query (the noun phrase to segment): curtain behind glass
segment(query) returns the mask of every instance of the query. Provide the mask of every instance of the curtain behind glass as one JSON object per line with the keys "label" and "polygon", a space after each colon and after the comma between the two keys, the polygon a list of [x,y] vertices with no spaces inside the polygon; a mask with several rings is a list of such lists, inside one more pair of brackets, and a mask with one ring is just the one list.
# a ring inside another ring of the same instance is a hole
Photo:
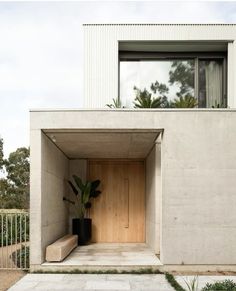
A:
{"label": "curtain behind glass", "polygon": [[217,107],[217,106],[222,107],[223,103],[222,92],[223,94],[223,74],[222,61],[220,60],[200,60],[199,63],[199,107],[204,107],[208,108]]}
{"label": "curtain behind glass", "polygon": [[213,106],[218,106],[216,105],[222,106],[222,68],[221,64],[215,61],[210,61],[208,65],[206,67],[206,107],[209,108]]}

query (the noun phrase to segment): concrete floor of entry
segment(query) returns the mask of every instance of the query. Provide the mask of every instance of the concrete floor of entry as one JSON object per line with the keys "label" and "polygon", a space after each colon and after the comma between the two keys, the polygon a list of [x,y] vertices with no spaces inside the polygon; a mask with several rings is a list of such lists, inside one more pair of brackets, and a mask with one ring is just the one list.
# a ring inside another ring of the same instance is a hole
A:
{"label": "concrete floor of entry", "polygon": [[80,246],[75,249],[70,255],[61,262],[45,263],[41,266],[133,266],[148,267],[162,265],[159,259],[149,247],[144,243],[95,243],[85,246]]}

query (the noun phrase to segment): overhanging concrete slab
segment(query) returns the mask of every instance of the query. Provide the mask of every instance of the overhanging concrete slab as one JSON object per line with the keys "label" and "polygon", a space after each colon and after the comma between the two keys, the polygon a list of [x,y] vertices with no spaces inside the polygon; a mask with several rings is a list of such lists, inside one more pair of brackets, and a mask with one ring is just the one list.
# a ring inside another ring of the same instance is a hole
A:
{"label": "overhanging concrete slab", "polygon": [[146,158],[146,157],[154,145],[155,141],[161,131],[133,131],[122,130],[116,131],[112,130],[100,131],[84,131],[56,130],[46,130],[45,133],[67,157],[71,159],[86,158],[110,158],[108,159],[117,158],[125,159],[136,158]]}

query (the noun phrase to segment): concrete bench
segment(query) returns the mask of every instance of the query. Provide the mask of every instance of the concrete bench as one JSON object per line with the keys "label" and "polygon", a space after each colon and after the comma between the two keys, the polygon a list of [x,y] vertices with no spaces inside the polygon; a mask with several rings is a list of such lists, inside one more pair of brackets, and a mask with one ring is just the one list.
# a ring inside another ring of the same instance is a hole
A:
{"label": "concrete bench", "polygon": [[62,261],[65,257],[69,255],[69,254],[73,249],[77,247],[78,243],[78,236],[76,235],[72,235],[68,234],[59,239],[52,244],[46,247],[46,261],[49,262],[58,262]]}

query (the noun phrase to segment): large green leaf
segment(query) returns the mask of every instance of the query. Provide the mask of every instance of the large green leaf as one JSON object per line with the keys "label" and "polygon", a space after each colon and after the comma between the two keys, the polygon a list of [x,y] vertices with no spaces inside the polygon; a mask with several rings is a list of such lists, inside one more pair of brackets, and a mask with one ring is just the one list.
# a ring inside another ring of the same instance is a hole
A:
{"label": "large green leaf", "polygon": [[96,190],[96,189],[100,184],[101,181],[99,180],[95,180],[91,182],[91,190]]}
{"label": "large green leaf", "polygon": [[[92,205],[90,201],[90,198],[95,198],[100,195],[101,191],[97,189],[101,182],[100,180],[88,181],[83,184],[82,179],[79,177],[75,175],[71,176],[73,177],[75,184],[70,181],[68,181],[68,182],[75,195],[78,195],[80,192],[80,199],[78,200],[80,208],[80,217],[84,217],[86,214],[86,210],[90,208],[91,208]],[[64,197],[63,200],[71,203],[74,204],[74,202]]]}
{"label": "large green leaf", "polygon": [[134,88],[136,96],[136,97],[133,103],[134,103],[134,108],[159,108],[168,107],[167,100],[166,96],[162,95],[169,89],[163,84],[159,84],[157,81],[156,84],[152,84],[151,86],[151,90],[155,93],[158,91],[162,96],[153,96],[153,94],[151,93],[145,88],[142,90],[135,87]]}
{"label": "large green leaf", "polygon": [[99,180],[95,180],[91,182],[91,185],[90,198],[94,198],[98,197],[101,192],[102,191],[96,190],[98,186],[99,186],[101,181]]}
{"label": "large green leaf", "polygon": [[84,192],[85,185],[83,183],[80,177],[79,177],[75,175],[73,175],[73,178],[76,184],[81,191],[82,192]]}
{"label": "large green leaf", "polygon": [[84,190],[82,194],[82,203],[85,205],[88,201],[89,203],[91,188],[91,182],[87,182],[85,185]]}
{"label": "large green leaf", "polygon": [[184,96],[178,96],[178,98],[175,98],[173,102],[173,106],[176,108],[195,108],[198,104],[197,99],[190,95],[186,95]]}
{"label": "large green leaf", "polygon": [[101,191],[99,190],[94,190],[96,191],[91,191],[90,196],[91,198],[95,198],[99,196],[101,193]]}
{"label": "large green leaf", "polygon": [[78,191],[71,181],[68,181],[68,182],[71,187],[71,188],[75,195],[78,195]]}

